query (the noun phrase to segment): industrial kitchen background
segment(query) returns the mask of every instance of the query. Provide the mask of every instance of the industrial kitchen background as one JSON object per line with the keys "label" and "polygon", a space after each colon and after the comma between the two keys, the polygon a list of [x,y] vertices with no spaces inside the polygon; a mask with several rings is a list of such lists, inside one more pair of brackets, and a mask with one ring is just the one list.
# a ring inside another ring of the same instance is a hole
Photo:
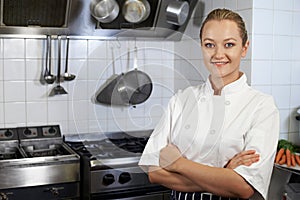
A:
{"label": "industrial kitchen background", "polygon": [[[92,32],[89,24],[72,24],[73,29],[86,30],[81,38],[78,31],[72,38],[68,29],[59,29],[61,38],[53,31],[46,32],[42,35],[34,35],[31,28],[25,37],[16,34],[23,30],[3,27],[3,35],[0,39],[0,128],[33,126],[59,124],[62,135],[108,132],[148,130],[153,129],[158,122],[171,96],[179,89],[198,84],[205,80],[207,73],[201,61],[201,50],[199,46],[199,30],[202,19],[211,9],[218,7],[225,7],[238,11],[245,19],[251,42],[250,49],[247,56],[241,63],[242,69],[247,75],[249,83],[257,89],[273,95],[280,112],[281,122],[280,137],[291,140],[300,145],[299,128],[298,122],[295,118],[296,112],[300,105],[300,6],[300,2],[296,0],[283,1],[279,0],[245,0],[241,1],[235,0],[199,0],[194,8],[191,17],[184,28],[184,33],[180,28],[172,30],[176,36],[170,36],[169,29],[164,29],[157,35],[151,30],[143,30],[140,38],[135,30],[117,30],[110,32],[98,30]],[[95,101],[95,95],[101,86],[115,74],[121,74],[134,69],[134,59],[136,55],[138,69],[144,72],[150,76],[153,84],[153,89],[149,98],[143,103],[136,105],[117,106],[102,104]],[[68,63],[68,72],[76,76],[74,80],[69,81],[59,77],[60,83],[48,84],[44,79],[47,55],[51,60],[52,74],[56,76],[59,64],[61,68],[61,76],[63,76],[67,57]],[[52,90],[59,85],[65,89],[68,94],[60,95],[50,95]],[[47,53],[48,41],[46,35],[51,35],[51,54]],[[11,37],[6,37],[11,30],[17,35]],[[67,51],[67,44],[69,40],[69,51]]]}

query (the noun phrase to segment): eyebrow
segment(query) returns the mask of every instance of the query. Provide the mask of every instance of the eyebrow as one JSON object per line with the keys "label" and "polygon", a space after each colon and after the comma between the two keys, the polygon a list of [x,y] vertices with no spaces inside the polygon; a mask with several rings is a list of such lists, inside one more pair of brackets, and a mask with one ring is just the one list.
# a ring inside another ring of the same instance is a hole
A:
{"label": "eyebrow", "polygon": [[[223,41],[228,41],[232,40],[237,41],[237,39],[233,38],[228,38]],[[209,38],[204,38],[203,41],[209,40],[210,41],[215,41],[213,39]]]}

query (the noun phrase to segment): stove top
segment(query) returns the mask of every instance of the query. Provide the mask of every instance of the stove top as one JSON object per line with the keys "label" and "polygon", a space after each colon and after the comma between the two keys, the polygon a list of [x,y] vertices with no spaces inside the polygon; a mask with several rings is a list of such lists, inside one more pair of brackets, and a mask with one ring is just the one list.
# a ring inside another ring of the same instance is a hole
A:
{"label": "stove top", "polygon": [[[148,134],[145,135],[145,132],[141,133],[142,137],[133,136],[131,132],[127,133],[123,132],[109,133],[102,133],[94,134],[94,137],[90,137],[89,139],[85,139],[81,141],[66,141],[67,144],[76,152],[80,155],[91,161],[91,166],[108,165],[116,165],[123,164],[137,163],[139,159],[148,140],[149,136],[152,131],[147,131]],[[81,139],[84,136],[80,136]],[[102,136],[105,135],[105,137]]]}

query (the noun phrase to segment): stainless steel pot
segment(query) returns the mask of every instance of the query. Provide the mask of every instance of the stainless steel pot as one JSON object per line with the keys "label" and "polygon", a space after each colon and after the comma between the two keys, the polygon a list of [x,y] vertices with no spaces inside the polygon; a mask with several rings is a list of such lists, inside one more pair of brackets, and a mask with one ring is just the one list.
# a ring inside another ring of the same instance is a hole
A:
{"label": "stainless steel pot", "polygon": [[126,21],[130,22],[131,23],[139,23],[144,21],[149,17],[151,9],[149,2],[146,0],[126,0],[124,4],[122,9],[122,13]]}
{"label": "stainless steel pot", "polygon": [[189,11],[189,3],[186,1],[173,1],[168,4],[166,11],[167,22],[171,24],[182,26],[186,21],[188,17]]}
{"label": "stainless steel pot", "polygon": [[109,23],[116,19],[119,14],[119,6],[116,0],[92,0],[90,4],[90,9],[92,16],[100,22],[103,23]]}

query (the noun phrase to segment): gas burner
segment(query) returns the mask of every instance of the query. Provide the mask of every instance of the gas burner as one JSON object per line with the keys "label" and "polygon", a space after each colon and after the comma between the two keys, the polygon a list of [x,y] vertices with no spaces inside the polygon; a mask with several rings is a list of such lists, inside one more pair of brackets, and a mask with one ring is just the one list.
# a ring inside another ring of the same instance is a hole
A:
{"label": "gas burner", "polygon": [[80,154],[90,157],[92,159],[113,159],[122,158],[135,157],[140,156],[147,142],[148,138],[123,137],[123,138],[116,139],[108,138],[101,140],[97,141],[97,140],[77,142],[68,142],[69,146],[71,146],[74,150]]}
{"label": "gas burner", "polygon": [[142,153],[145,146],[148,140],[148,138],[143,138],[145,137],[140,138],[134,137],[127,137],[129,138],[115,139],[109,139],[110,141],[118,147],[130,152],[138,153]]}

